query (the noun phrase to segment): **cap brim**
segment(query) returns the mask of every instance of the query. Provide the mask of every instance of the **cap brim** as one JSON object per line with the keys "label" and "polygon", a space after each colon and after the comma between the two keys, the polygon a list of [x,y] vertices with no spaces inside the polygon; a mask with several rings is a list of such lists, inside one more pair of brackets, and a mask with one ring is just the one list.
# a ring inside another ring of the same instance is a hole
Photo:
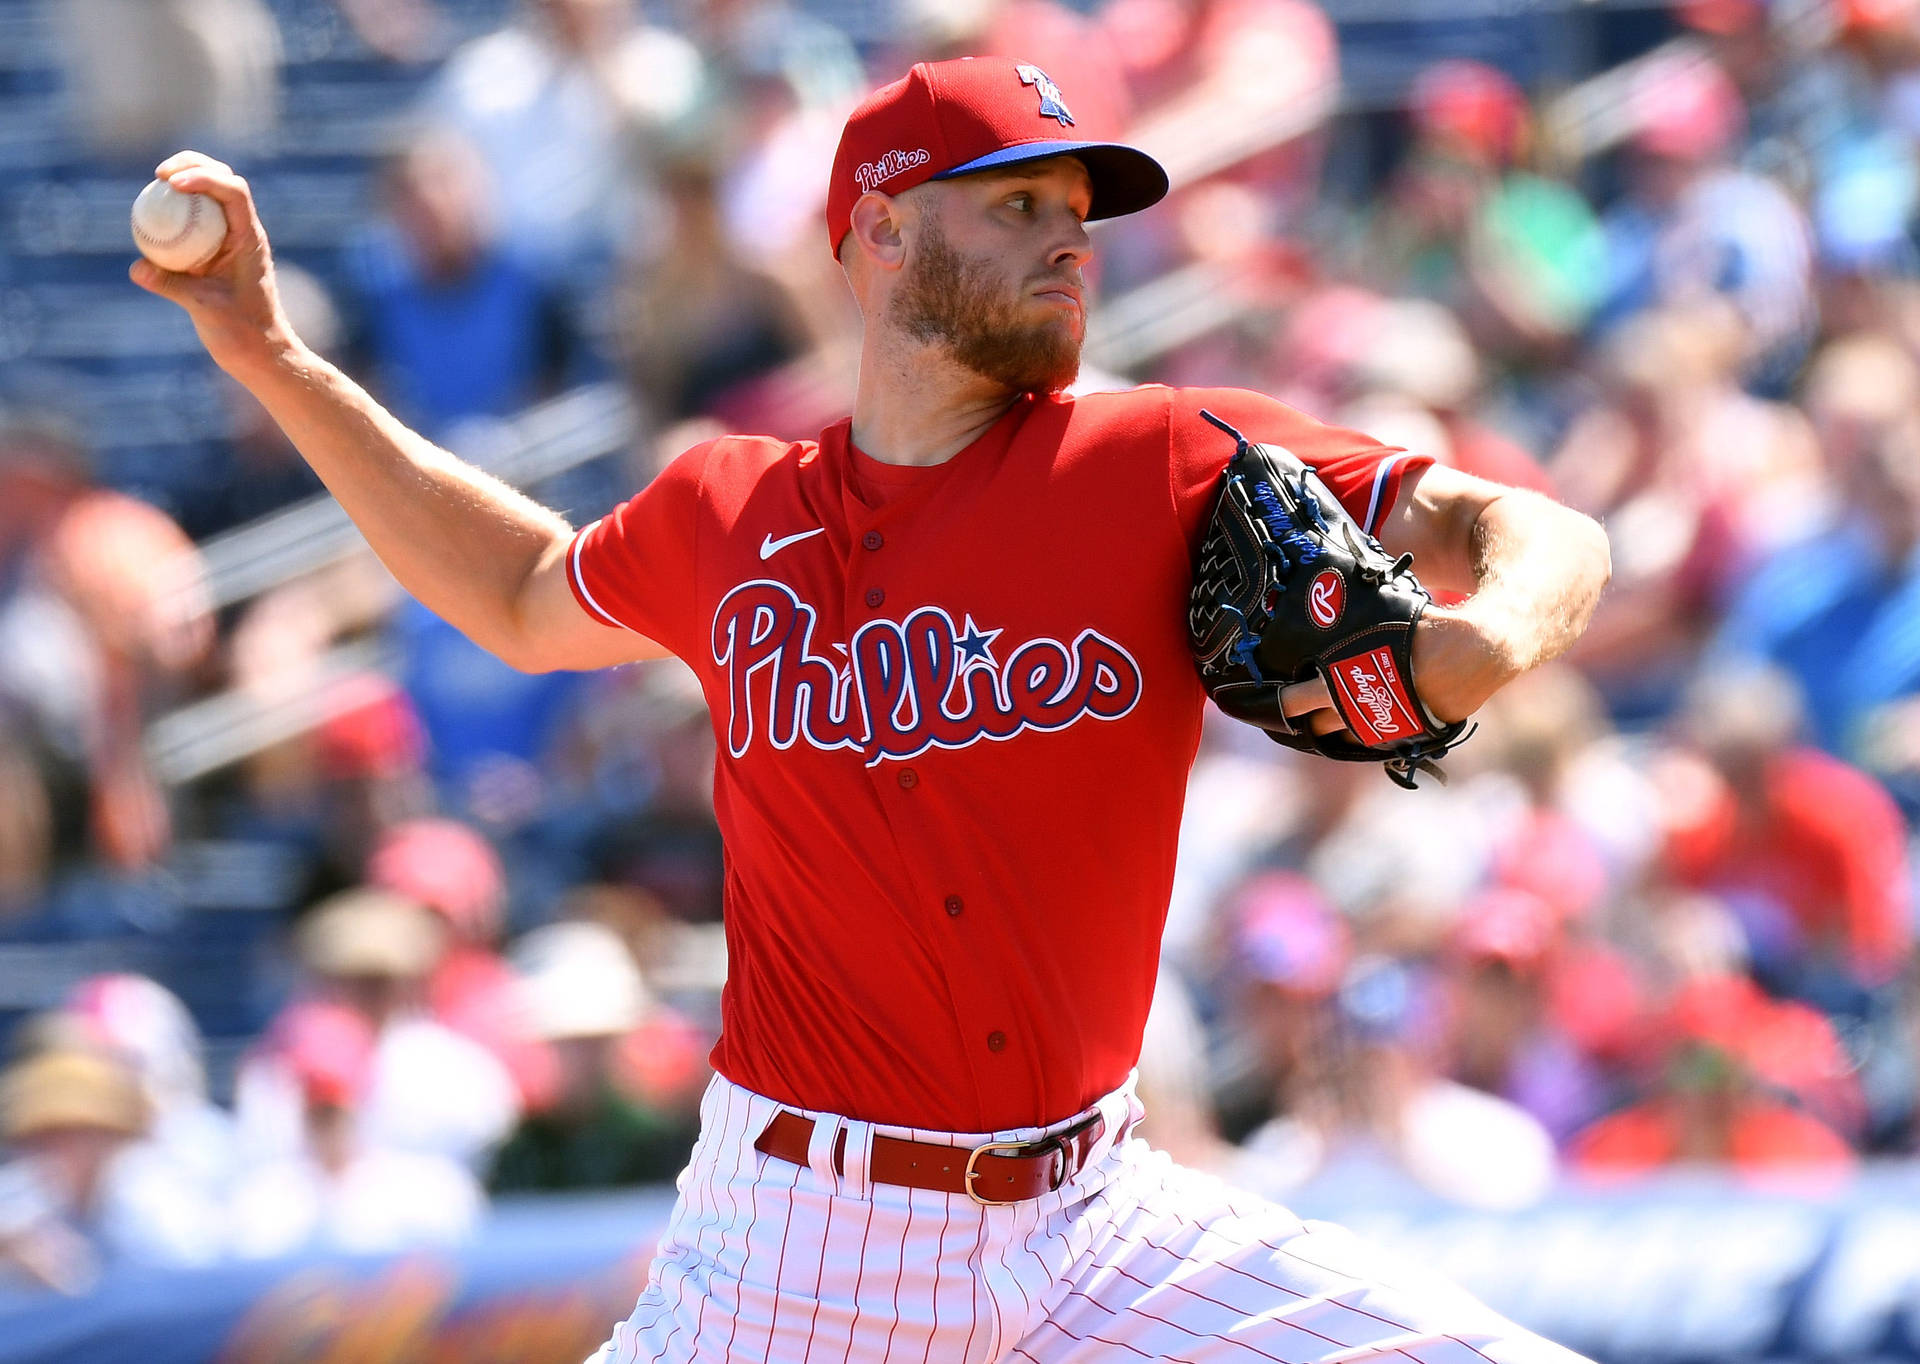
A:
{"label": "cap brim", "polygon": [[1077,156],[1086,167],[1092,180],[1093,198],[1089,221],[1127,215],[1152,206],[1167,194],[1171,185],[1166,171],[1155,159],[1139,149],[1123,144],[1059,140],[1014,144],[930,177],[938,181],[1064,155]]}

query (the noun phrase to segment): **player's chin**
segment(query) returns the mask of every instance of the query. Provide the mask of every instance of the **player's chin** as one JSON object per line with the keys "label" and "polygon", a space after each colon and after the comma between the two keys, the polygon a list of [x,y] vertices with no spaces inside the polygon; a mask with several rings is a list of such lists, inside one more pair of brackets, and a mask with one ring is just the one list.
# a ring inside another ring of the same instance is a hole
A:
{"label": "player's chin", "polygon": [[1030,391],[1044,393],[1062,390],[1070,386],[1078,375],[1081,363],[1081,347],[1077,337],[1069,341],[1062,336],[1058,344],[1034,346],[1026,355],[1024,382],[1018,386]]}
{"label": "player's chin", "polygon": [[1061,294],[1049,293],[1035,296],[1029,300],[1041,326],[1062,330],[1071,335],[1076,347],[1083,343],[1086,330],[1086,315],[1083,307],[1079,302]]}

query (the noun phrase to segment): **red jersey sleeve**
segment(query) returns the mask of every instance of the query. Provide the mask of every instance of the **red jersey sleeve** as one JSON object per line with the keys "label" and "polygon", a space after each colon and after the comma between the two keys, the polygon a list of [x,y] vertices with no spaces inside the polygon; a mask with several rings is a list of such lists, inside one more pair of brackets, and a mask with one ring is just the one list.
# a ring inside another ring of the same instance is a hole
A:
{"label": "red jersey sleeve", "polygon": [[695,595],[695,548],[705,468],[714,442],[706,442],[682,453],[642,490],[610,514],[576,532],[569,548],[567,566],[569,585],[584,611],[606,626],[634,631],[684,657],[700,633],[691,618]]}
{"label": "red jersey sleeve", "polygon": [[1172,487],[1175,509],[1189,545],[1196,545],[1217,489],[1219,476],[1233,452],[1232,440],[1198,415],[1203,408],[1226,421],[1253,442],[1281,445],[1311,466],[1348,511],[1371,534],[1375,534],[1393,506],[1405,476],[1433,463],[1433,458],[1386,445],[1358,431],[1326,424],[1274,399],[1248,390],[1228,388],[1204,389],[1174,389],[1169,425]]}

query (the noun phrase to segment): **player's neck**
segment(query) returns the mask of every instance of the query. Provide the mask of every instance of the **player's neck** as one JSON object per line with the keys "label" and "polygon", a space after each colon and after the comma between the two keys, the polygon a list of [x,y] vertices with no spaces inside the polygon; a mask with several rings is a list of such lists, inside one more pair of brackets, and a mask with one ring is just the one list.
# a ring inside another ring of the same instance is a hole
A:
{"label": "player's neck", "polygon": [[889,464],[928,466],[943,463],[974,442],[1020,397],[1020,393],[955,364],[947,354],[926,346],[874,347],[864,347],[852,424],[852,441],[863,453]]}

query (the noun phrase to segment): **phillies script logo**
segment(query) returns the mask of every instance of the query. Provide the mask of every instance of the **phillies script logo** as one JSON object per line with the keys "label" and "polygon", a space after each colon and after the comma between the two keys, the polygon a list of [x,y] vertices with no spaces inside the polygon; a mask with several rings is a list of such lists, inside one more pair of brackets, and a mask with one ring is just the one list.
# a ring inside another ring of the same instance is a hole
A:
{"label": "phillies script logo", "polygon": [[1361,741],[1375,744],[1413,737],[1426,730],[1400,677],[1390,648],[1378,647],[1365,654],[1332,664],[1329,671],[1345,703],[1341,707],[1345,719]]}
{"label": "phillies script logo", "polygon": [[754,579],[732,590],[716,608],[712,631],[713,660],[728,670],[730,698],[728,749],[735,758],[744,756],[758,731],[778,750],[802,740],[818,750],[855,749],[870,767],[885,759],[907,759],[935,746],[957,750],[983,740],[1007,740],[1024,730],[1059,730],[1084,717],[1113,721],[1131,712],[1142,691],[1139,665],[1122,646],[1088,628],[1069,645],[1047,637],[1025,641],[998,660],[993,647],[1002,630],[981,631],[969,615],[959,629],[941,607],[921,607],[901,621],[872,620],[859,628],[848,645],[831,644],[838,657],[813,651],[816,612],[784,583]]}
{"label": "phillies script logo", "polygon": [[1324,629],[1333,627],[1339,620],[1343,612],[1346,594],[1344,580],[1338,572],[1332,569],[1324,569],[1311,582],[1308,598],[1309,613],[1315,624]]}
{"label": "phillies script logo", "polygon": [[876,161],[859,164],[855,169],[854,174],[863,191],[871,191],[880,184],[907,170],[927,163],[931,157],[926,149],[907,150],[894,149],[883,153]]}

